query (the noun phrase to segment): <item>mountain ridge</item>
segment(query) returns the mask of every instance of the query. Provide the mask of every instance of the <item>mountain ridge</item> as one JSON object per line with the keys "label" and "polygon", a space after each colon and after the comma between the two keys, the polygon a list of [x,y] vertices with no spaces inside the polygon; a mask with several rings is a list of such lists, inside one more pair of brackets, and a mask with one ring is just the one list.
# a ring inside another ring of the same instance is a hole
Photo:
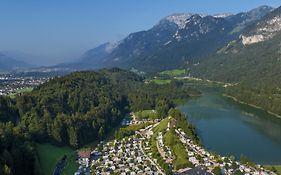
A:
{"label": "mountain ridge", "polygon": [[248,12],[232,15],[228,14],[224,15],[210,15],[187,13],[172,14],[162,19],[150,29],[143,31],[132,33],[117,43],[113,49],[107,52],[105,48],[111,44],[106,43],[88,51],[77,61],[73,63],[64,64],[63,66],[88,69],[95,69],[107,67],[117,67],[129,69],[134,68],[142,71],[151,72],[159,71],[167,69],[171,69],[179,67],[188,67],[188,64],[192,64],[193,58],[201,59],[216,51],[218,48],[222,47],[229,42],[238,38],[241,32],[247,25],[251,24],[270,12],[274,8],[267,6],[262,6]]}

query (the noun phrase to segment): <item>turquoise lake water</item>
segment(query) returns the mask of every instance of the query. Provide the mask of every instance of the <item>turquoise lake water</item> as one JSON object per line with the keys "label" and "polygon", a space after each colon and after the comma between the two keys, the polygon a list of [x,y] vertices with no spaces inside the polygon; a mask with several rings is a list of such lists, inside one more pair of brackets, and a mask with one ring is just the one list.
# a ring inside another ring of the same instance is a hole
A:
{"label": "turquoise lake water", "polygon": [[179,107],[182,111],[188,115],[188,120],[194,125],[203,144],[208,150],[213,151],[222,155],[233,155],[239,160],[241,153],[254,162],[262,164],[281,164],[281,119],[271,115],[262,110],[257,109],[249,106],[240,104],[232,100],[222,96],[222,89],[217,87],[197,85],[193,85],[200,89],[202,94],[199,98],[193,98],[183,105]]}

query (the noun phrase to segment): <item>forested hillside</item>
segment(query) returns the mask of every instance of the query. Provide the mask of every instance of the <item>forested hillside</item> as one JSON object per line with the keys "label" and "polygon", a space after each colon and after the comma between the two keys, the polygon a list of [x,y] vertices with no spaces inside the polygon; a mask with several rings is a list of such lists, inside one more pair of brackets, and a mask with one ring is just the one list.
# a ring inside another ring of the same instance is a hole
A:
{"label": "forested hillside", "polygon": [[237,98],[237,99],[247,103],[256,105],[274,113],[281,114],[281,109],[280,105],[281,101],[281,94],[280,90],[281,84],[281,73],[280,44],[281,34],[278,35],[267,41],[262,42],[247,46],[237,45],[229,50],[227,54],[222,54],[214,56],[193,69],[193,75],[208,79],[237,84],[234,86],[226,88],[228,94]]}
{"label": "forested hillside", "polygon": [[281,7],[266,16],[260,21],[245,29],[245,32],[240,39],[232,42],[207,59],[201,62],[199,65],[192,68],[192,72],[194,76],[201,77],[208,79],[237,84],[234,86],[227,88],[227,93],[232,96],[236,97],[238,100],[261,107],[269,111],[279,114],[281,114],[281,109],[280,105],[281,101],[281,94],[280,90],[281,84],[281,46],[281,29],[280,25],[281,15]]}
{"label": "forested hillside", "polygon": [[[0,173],[7,174],[21,174],[21,172],[28,172],[25,174],[38,174],[38,160],[34,149],[33,142],[47,142],[59,145],[69,145],[73,147],[79,147],[85,144],[103,138],[110,131],[117,126],[126,114],[131,111],[159,108],[164,116],[170,107],[174,105],[173,100],[187,98],[191,95],[198,95],[198,91],[183,87],[183,83],[173,82],[167,85],[159,85],[152,83],[144,83],[143,78],[133,73],[117,69],[112,69],[95,72],[77,72],[63,77],[55,78],[44,84],[36,88],[31,92],[17,97],[13,99],[1,97],[1,113],[0,118],[1,124],[0,132],[1,136],[0,149]],[[16,147],[15,143],[23,143],[21,148]],[[24,156],[27,161],[21,162]]]}

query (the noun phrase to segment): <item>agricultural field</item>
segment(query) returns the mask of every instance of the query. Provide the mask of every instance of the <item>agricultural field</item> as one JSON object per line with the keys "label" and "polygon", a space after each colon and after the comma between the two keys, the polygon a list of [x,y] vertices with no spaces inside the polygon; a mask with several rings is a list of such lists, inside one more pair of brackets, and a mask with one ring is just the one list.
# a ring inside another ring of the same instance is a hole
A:
{"label": "agricultural field", "polygon": [[162,75],[175,76],[180,76],[186,74],[187,71],[184,69],[176,69],[172,70],[169,70],[163,71],[158,74]]}
{"label": "agricultural field", "polygon": [[154,110],[142,110],[144,111],[139,111],[135,113],[136,117],[140,120],[145,119],[153,119],[151,120],[155,119],[158,119],[159,117],[156,111]]}
{"label": "agricultural field", "polygon": [[171,83],[171,80],[166,80],[158,79],[154,79],[150,81],[153,82],[157,84],[162,85]]}

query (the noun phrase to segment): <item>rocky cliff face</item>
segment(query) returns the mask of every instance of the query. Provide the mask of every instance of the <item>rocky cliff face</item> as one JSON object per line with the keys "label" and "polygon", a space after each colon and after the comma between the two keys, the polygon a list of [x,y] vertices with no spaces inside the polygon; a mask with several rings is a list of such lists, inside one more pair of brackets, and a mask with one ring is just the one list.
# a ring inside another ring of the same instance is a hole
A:
{"label": "rocky cliff face", "polygon": [[251,30],[245,34],[242,34],[241,36],[242,42],[244,45],[248,45],[264,41],[268,40],[274,37],[277,33],[281,31],[281,8],[277,8],[272,14],[270,14],[267,16],[262,20],[253,25]]}

